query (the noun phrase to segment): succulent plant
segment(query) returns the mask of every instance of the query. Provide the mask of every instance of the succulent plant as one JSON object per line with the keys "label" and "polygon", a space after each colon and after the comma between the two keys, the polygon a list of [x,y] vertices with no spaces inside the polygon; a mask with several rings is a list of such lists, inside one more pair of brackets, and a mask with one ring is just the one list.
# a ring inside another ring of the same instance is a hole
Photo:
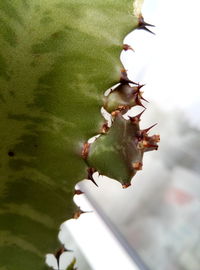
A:
{"label": "succulent plant", "polygon": [[[1,105],[0,122],[0,168],[1,172],[0,191],[1,204],[0,209],[0,269],[13,270],[34,269],[44,269],[44,255],[59,248],[57,237],[59,225],[66,219],[79,216],[82,212],[73,205],[73,197],[75,184],[86,177],[93,181],[92,174],[97,171],[121,182],[123,187],[127,187],[136,171],[142,169],[142,156],[145,151],[157,149],[158,135],[148,136],[148,130],[139,130],[140,114],[127,120],[122,115],[135,105],[142,106],[143,97],[140,90],[142,86],[129,80],[119,61],[119,56],[122,49],[126,50],[131,49],[129,45],[122,43],[123,37],[133,29],[146,29],[149,24],[145,23],[140,12],[141,1],[135,1],[134,11],[132,15],[132,0],[92,0],[0,0],[0,6],[0,83],[1,87],[0,98]],[[107,123],[100,112],[102,106],[111,114],[112,125]],[[93,143],[88,142],[88,138],[101,134]],[[106,89],[110,89],[105,97],[103,94]]]}

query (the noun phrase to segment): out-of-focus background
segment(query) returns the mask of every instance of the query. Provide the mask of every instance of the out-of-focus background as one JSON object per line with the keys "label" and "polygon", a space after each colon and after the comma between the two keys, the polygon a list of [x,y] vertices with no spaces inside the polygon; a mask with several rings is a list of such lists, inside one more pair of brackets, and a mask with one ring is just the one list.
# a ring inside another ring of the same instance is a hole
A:
{"label": "out-of-focus background", "polygon": [[[130,79],[146,84],[144,88],[144,97],[150,102],[144,104],[147,108],[141,122],[141,127],[145,128],[155,123],[159,124],[151,131],[151,135],[160,133],[161,139],[159,151],[145,153],[143,170],[139,172],[132,181],[132,186],[124,190],[119,183],[102,177],[96,178],[99,188],[85,181],[81,183],[101,210],[127,241],[132,249],[140,256],[142,262],[151,270],[200,270],[200,264],[200,81],[200,45],[199,30],[200,26],[199,13],[200,4],[198,0],[145,0],[143,10],[144,20],[157,26],[151,29],[156,35],[140,30],[134,31],[125,38],[125,43],[130,44],[136,52],[128,51],[122,53],[121,58],[128,72]],[[131,112],[136,114],[136,108]],[[109,269],[104,266],[104,270]]]}

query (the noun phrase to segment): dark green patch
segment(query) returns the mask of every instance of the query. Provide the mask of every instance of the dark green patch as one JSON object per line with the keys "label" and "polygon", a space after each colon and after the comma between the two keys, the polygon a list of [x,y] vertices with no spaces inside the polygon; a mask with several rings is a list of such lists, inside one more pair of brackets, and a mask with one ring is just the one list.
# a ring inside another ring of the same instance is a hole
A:
{"label": "dark green patch", "polygon": [[10,76],[9,78],[8,71],[8,66],[5,59],[1,54],[0,57],[0,77],[2,77],[7,80],[9,80]]}
{"label": "dark green patch", "polygon": [[[73,194],[70,195],[71,200],[71,204],[66,204],[66,199],[69,194],[60,188],[42,183],[43,182],[35,177],[37,176],[32,176],[33,180],[26,178],[17,178],[14,182],[12,178],[11,178],[6,187],[6,193],[1,201],[2,208],[6,203],[13,203],[18,204],[20,209],[20,205],[25,204],[30,205],[34,209],[38,211],[42,214],[45,214],[52,218],[55,223],[55,230],[59,224],[71,216],[70,215],[75,208],[72,199]],[[17,192],[15,191],[20,190]],[[51,211],[48,210],[51,209]]]}
{"label": "dark green patch", "polygon": [[44,264],[44,257],[42,256],[40,257],[33,253],[27,250],[25,250],[16,246],[4,245],[6,246],[0,247],[0,259],[1,257],[0,264],[0,268],[2,267],[3,269],[10,270],[16,269],[20,270],[24,269],[33,270],[46,270],[50,269]]}
{"label": "dark green patch", "polygon": [[21,16],[20,16],[18,11],[17,8],[14,7],[11,2],[13,1],[3,0],[1,0],[0,3],[0,10],[4,12],[9,18],[14,20],[16,22],[22,25],[23,24],[23,20]]}
{"label": "dark green patch", "polygon": [[42,54],[52,52],[56,52],[54,51],[58,50],[64,46],[64,44],[62,43],[66,42],[67,38],[66,33],[63,31],[57,31],[59,32],[55,32],[48,37],[48,38],[44,40],[39,43],[32,46],[32,53],[35,54]]}
{"label": "dark green patch", "polygon": [[48,24],[52,22],[53,22],[53,21],[52,17],[48,16],[43,17],[40,21],[41,23],[42,24]]}
{"label": "dark green patch", "polygon": [[0,31],[1,36],[5,41],[9,43],[9,45],[15,47],[17,44],[17,36],[15,32],[11,26],[7,23],[1,19],[0,18],[0,23],[1,33]]}
{"label": "dark green patch", "polygon": [[34,123],[38,123],[41,122],[41,118],[37,117],[34,117],[30,115],[22,114],[9,114],[8,117],[10,119],[20,121],[26,121],[28,120]]}
{"label": "dark green patch", "polygon": [[5,103],[6,102],[4,97],[1,93],[0,95],[0,101],[1,99],[2,103]]}
{"label": "dark green patch", "polygon": [[27,0],[21,0],[23,4],[23,6],[27,11],[29,9],[30,5],[29,1]]}
{"label": "dark green patch", "polygon": [[[32,233],[33,240],[30,244],[37,249],[40,254],[41,257],[45,255],[46,250],[51,251],[55,246],[55,239],[49,238],[48,236],[53,234],[56,239],[57,229],[58,228],[53,229],[49,229],[48,224],[46,226],[39,222],[37,222],[30,218],[22,215],[8,213],[6,214],[0,214],[1,221],[0,226],[0,230],[3,231],[12,231],[13,235],[25,241],[29,241],[26,238],[26,234],[30,231],[31,235]],[[45,242],[40,240],[40,239],[45,236]],[[24,252],[26,249],[26,247],[24,247]],[[59,247],[59,244],[57,244],[57,247]],[[21,249],[20,247],[17,248]],[[19,207],[20,209],[20,204]]]}

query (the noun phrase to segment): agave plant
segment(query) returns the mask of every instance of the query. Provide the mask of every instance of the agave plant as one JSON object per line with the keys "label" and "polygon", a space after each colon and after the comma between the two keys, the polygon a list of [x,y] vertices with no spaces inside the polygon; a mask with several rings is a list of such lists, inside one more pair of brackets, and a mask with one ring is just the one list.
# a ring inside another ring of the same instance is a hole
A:
{"label": "agave plant", "polygon": [[[145,151],[157,149],[158,135],[148,136],[149,129],[139,130],[139,123],[141,114],[126,120],[123,116],[130,108],[137,105],[142,106],[141,85],[129,80],[119,61],[119,56],[122,49],[127,50],[132,48],[127,44],[122,44],[123,37],[133,29],[147,29],[148,24],[144,20],[141,14],[141,1],[135,1],[133,10],[132,0],[93,0],[0,0],[0,83],[1,87],[0,98],[1,105],[0,122],[0,167],[1,171],[0,192],[1,203],[0,210],[0,270],[44,269],[44,254],[54,252],[60,245],[57,239],[59,225],[68,218],[78,217],[82,212],[73,205],[74,188],[76,183],[85,178],[94,181],[92,176],[95,171],[120,181],[123,187],[129,186],[132,178],[136,172],[142,168],[142,156]],[[110,124],[105,120],[100,112],[102,107],[111,114]],[[99,136],[92,144],[88,139],[98,134]],[[64,250],[60,249],[56,254],[57,259]],[[110,89],[104,96],[105,89]]]}

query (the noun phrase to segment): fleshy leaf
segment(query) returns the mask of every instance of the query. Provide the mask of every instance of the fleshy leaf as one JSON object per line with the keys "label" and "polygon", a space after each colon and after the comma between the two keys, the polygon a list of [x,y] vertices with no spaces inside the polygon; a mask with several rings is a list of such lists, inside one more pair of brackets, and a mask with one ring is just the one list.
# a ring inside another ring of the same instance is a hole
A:
{"label": "fleshy leaf", "polygon": [[137,136],[139,131],[139,127],[138,123],[132,123],[131,120],[125,120],[119,112],[115,117],[113,125],[107,133],[102,135],[95,142],[91,144],[87,161],[90,166],[97,169],[99,173],[110,177],[119,180],[123,184],[130,184],[131,179],[135,174],[137,170],[136,163],[142,164],[143,151],[138,147],[138,141]]}
{"label": "fleshy leaf", "polygon": [[119,82],[121,66],[119,60],[123,37],[138,25],[138,18],[132,16],[132,0],[96,0],[92,1],[86,0],[9,0],[0,0],[0,86],[0,154],[0,197],[1,201],[0,214],[0,267],[7,270],[44,269],[44,255],[55,251],[58,247],[57,236],[59,224],[72,216],[75,209],[72,201],[75,183],[88,176],[87,165],[83,160],[81,154],[82,145],[91,137],[99,133],[102,126],[102,118],[99,110],[103,104],[103,94],[106,89]]}

